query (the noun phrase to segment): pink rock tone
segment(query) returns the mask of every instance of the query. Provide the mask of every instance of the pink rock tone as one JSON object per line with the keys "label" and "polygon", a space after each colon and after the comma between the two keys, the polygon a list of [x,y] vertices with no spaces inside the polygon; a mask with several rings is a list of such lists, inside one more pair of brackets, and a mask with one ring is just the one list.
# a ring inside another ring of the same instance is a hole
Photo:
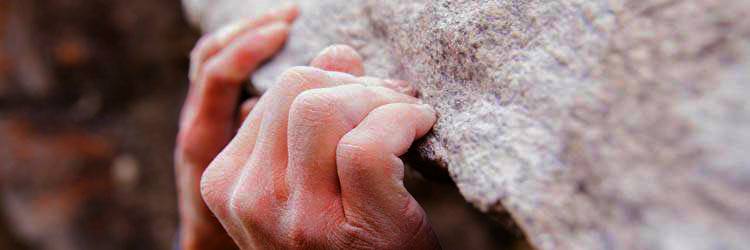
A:
{"label": "pink rock tone", "polygon": [[[440,117],[432,135],[416,149],[424,158],[447,169],[466,200],[487,213],[508,212],[537,249],[745,249],[750,243],[750,154],[750,102],[750,2],[741,0],[697,0],[657,1],[616,0],[578,1],[489,1],[427,0],[407,1],[299,1],[303,14],[295,26],[288,47],[251,79],[257,89],[265,90],[285,67],[305,64],[317,51],[332,43],[352,44],[365,57],[368,74],[417,82],[423,98],[438,109]],[[283,1],[245,0],[182,0],[193,23],[209,32],[231,21],[278,6]]]}

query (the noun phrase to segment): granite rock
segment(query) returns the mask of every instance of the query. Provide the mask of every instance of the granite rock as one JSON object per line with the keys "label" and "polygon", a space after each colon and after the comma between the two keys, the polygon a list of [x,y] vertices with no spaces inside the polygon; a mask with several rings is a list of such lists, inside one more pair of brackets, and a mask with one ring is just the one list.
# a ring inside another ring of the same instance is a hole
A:
{"label": "granite rock", "polygon": [[[366,0],[340,1],[299,1],[303,14],[293,28],[292,37],[285,50],[251,78],[257,89],[265,90],[285,67],[306,64],[319,50],[333,43],[350,44],[363,54],[369,75],[406,79],[418,84],[423,99],[437,108],[440,117],[431,135],[415,149],[424,157],[447,169],[466,199],[484,212],[508,212],[538,249],[745,249],[750,242],[750,107],[750,0],[594,0],[528,1],[472,0],[400,1]],[[190,19],[207,32],[244,16],[256,15],[285,1],[258,0],[182,0]]]}

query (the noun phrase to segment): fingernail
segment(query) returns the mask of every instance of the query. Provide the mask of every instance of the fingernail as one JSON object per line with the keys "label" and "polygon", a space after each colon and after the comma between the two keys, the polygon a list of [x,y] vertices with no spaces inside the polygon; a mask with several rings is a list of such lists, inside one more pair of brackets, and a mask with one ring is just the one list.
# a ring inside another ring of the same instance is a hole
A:
{"label": "fingernail", "polygon": [[401,80],[389,79],[385,79],[384,81],[388,86],[389,87],[393,88],[393,89],[406,94],[413,95],[415,94],[416,90],[409,82]]}

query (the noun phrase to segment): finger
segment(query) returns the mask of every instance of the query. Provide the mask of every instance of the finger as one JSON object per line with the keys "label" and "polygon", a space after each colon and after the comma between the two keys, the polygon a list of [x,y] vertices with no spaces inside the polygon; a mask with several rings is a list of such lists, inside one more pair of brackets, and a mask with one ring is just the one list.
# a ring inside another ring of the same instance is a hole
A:
{"label": "finger", "polygon": [[401,80],[387,79],[382,79],[371,77],[358,77],[356,81],[366,85],[375,86],[380,86],[395,90],[395,91],[406,94],[412,96],[416,96],[417,92],[416,88],[410,83],[406,81]]}
{"label": "finger", "polygon": [[415,202],[406,190],[403,184],[404,166],[402,161],[398,157],[406,152],[414,140],[424,135],[429,131],[436,120],[435,110],[426,105],[420,105],[397,103],[382,106],[374,110],[355,128],[344,136],[338,144],[336,153],[337,171],[341,187],[342,202],[347,215],[366,215],[372,218],[390,218],[403,216],[404,208],[414,206]]}
{"label": "finger", "polygon": [[[351,76],[329,74],[325,71],[309,67],[295,67],[282,74],[278,83],[269,90],[260,100],[256,107],[263,109],[259,123],[251,124],[246,124],[239,130],[235,140],[245,140],[241,138],[254,138],[252,147],[237,148],[236,155],[243,155],[248,158],[247,166],[259,168],[255,169],[246,167],[232,170],[239,176],[233,189],[240,196],[249,196],[241,198],[252,199],[253,193],[257,193],[258,185],[265,187],[266,196],[272,196],[284,201],[288,195],[286,182],[284,178],[286,174],[287,154],[287,128],[290,105],[299,93],[309,89],[342,85],[357,80]],[[253,111],[247,120],[257,119]]]}
{"label": "finger", "polygon": [[[240,89],[238,82],[251,71],[264,59],[268,57],[279,48],[288,35],[288,25],[281,23],[276,23],[242,35],[235,40],[229,47],[213,58],[207,69],[207,73],[218,72],[214,74],[223,76],[214,78],[223,82],[233,82],[237,91],[231,96],[218,94],[214,96],[214,105],[206,105],[215,109],[206,108],[204,113],[219,117],[228,118],[234,122],[230,115],[234,114],[237,97]],[[268,98],[262,98],[253,105],[260,108],[247,108],[252,103],[246,103],[245,110],[250,110],[234,137],[219,155],[215,159],[204,173],[201,179],[201,191],[205,199],[211,199],[213,193],[234,193],[244,178],[241,172],[242,167],[248,164],[248,158],[255,146],[259,126],[267,110],[262,100]],[[221,214],[227,214],[228,208],[224,206],[211,208],[214,213]],[[228,204],[227,202],[217,201],[212,204]],[[252,55],[259,55],[256,57],[249,57]],[[232,106],[232,108],[218,108]],[[239,114],[243,114],[242,107]],[[204,92],[213,92],[209,89]],[[215,118],[219,120],[223,118]]]}
{"label": "finger", "polygon": [[[246,124],[239,130],[235,138],[242,147],[232,147],[227,150],[233,150],[233,154],[249,158],[248,166],[258,166],[261,170],[242,169],[241,178],[237,180],[238,187],[251,189],[237,192],[241,193],[252,192],[252,187],[241,183],[248,183],[250,177],[258,179],[270,180],[274,183],[267,184],[279,199],[285,199],[287,194],[287,185],[285,178],[288,160],[287,135],[288,122],[290,106],[296,97],[305,90],[335,86],[360,82],[361,80],[345,73],[331,74],[330,72],[310,67],[295,67],[282,74],[278,83],[274,86],[262,97],[257,106],[262,111],[260,123]],[[253,111],[247,120],[258,119]],[[243,145],[246,143],[252,143],[252,145]],[[387,86],[383,81],[382,86]],[[248,174],[251,170],[253,174]],[[237,169],[233,171],[241,171]]]}
{"label": "finger", "polygon": [[200,71],[202,71],[202,67],[208,59],[212,57],[229,44],[238,36],[248,31],[262,27],[275,22],[284,22],[290,24],[299,14],[299,8],[292,4],[270,12],[258,18],[242,20],[226,26],[211,34],[204,36],[198,43],[191,53],[190,79],[195,81]]}
{"label": "finger", "polygon": [[336,170],[336,148],[339,141],[343,136],[358,124],[374,109],[383,105],[393,103],[416,103],[420,101],[412,96],[379,86],[368,86],[361,84],[350,84],[333,87],[308,90],[299,95],[292,105],[289,115],[288,141],[289,159],[287,180],[291,189],[291,200],[295,205],[308,213],[323,213],[339,195],[338,178]]}
{"label": "finger", "polygon": [[[271,170],[260,171],[258,175],[249,173],[256,170],[250,167],[268,162],[275,164],[279,161],[286,162],[286,155],[271,158],[267,152],[263,157],[255,157],[256,146],[259,142],[261,127],[269,127],[273,124],[264,124],[265,121],[279,114],[280,99],[287,95],[297,95],[289,92],[291,88],[300,85],[309,85],[333,81],[328,79],[325,72],[317,69],[302,67],[298,67],[286,71],[280,78],[277,84],[262,96],[244,121],[234,137],[224,150],[216,157],[202,177],[201,189],[204,197],[214,193],[226,193],[250,196],[257,192],[252,188],[267,187],[272,184],[254,182],[248,178],[254,177],[264,182],[273,181]],[[227,213],[228,207],[211,208],[216,213]],[[273,169],[273,166],[263,166],[264,169]],[[216,204],[226,204],[226,202],[217,201]],[[270,139],[264,143],[273,144]],[[286,140],[284,136],[283,145],[286,146]],[[266,132],[266,137],[271,136]],[[266,152],[271,150],[259,150]],[[284,130],[283,136],[287,135]]]}
{"label": "finger", "polygon": [[411,95],[415,95],[416,91],[411,84],[400,80],[381,79],[372,77],[364,77],[364,66],[361,56],[352,48],[346,45],[333,45],[328,47],[318,54],[311,62],[311,66],[328,71],[344,73],[354,76],[359,76],[357,82],[370,85],[387,85],[387,87],[396,89],[400,92],[408,93]]}
{"label": "finger", "polygon": [[356,76],[360,76],[364,75],[364,68],[361,56],[351,47],[344,45],[333,45],[325,49],[311,61],[311,66],[314,67],[329,71],[333,71],[347,73]]}
{"label": "finger", "polygon": [[206,69],[198,84],[191,88],[196,91],[194,98],[196,110],[188,112],[188,116],[195,115],[195,119],[210,125],[219,125],[223,128],[229,128],[234,121],[233,117],[236,109],[238,95],[241,89],[240,85],[245,76],[249,74],[261,61],[269,57],[283,45],[288,33],[288,25],[281,23],[277,23],[252,32],[247,33],[240,37],[228,47],[207,63]]}
{"label": "finger", "polygon": [[248,116],[258,102],[259,98],[255,97],[249,99],[244,101],[240,106],[239,112],[238,119],[236,123],[238,128]]}
{"label": "finger", "polygon": [[200,162],[208,164],[228,142],[234,130],[235,115],[242,79],[264,59],[268,57],[281,47],[288,33],[288,24],[278,23],[242,35],[218,55],[210,60],[197,84],[191,84],[186,104],[183,109],[181,124],[181,130],[190,130],[182,133],[191,138],[187,149],[191,149],[190,155],[199,157]]}
{"label": "finger", "polygon": [[[204,198],[215,206],[210,208],[214,213],[226,216],[233,214],[229,211],[232,206],[241,206],[230,202],[257,200],[261,196],[275,196],[275,193],[285,193],[285,187],[279,188],[274,187],[283,184],[275,176],[284,177],[279,171],[274,171],[279,164],[286,164],[286,154],[276,152],[281,147],[286,148],[286,121],[281,124],[272,124],[270,120],[277,120],[289,115],[284,107],[286,98],[294,98],[301,89],[337,84],[356,79],[352,76],[329,76],[325,71],[308,67],[295,67],[282,74],[277,84],[262,96],[242,124],[235,136],[227,146],[211,164],[202,177],[201,190]],[[211,199],[223,199],[221,195],[212,194],[232,194],[232,201]],[[282,137],[282,140],[268,137]],[[283,125],[283,133],[279,132]],[[274,142],[281,142],[277,146]]]}
{"label": "finger", "polygon": [[205,67],[205,75],[209,73],[212,69],[222,71],[221,76],[230,78],[227,80],[240,81],[245,79],[248,73],[255,69],[260,63],[273,55],[282,47],[288,36],[290,25],[284,22],[275,22],[260,28],[246,32],[236,38],[224,49],[206,62]]}

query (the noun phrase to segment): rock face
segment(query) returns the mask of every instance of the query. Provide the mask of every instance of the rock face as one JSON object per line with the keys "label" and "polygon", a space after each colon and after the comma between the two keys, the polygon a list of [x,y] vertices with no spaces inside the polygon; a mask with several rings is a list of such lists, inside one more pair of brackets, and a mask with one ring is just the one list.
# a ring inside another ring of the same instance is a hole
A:
{"label": "rock face", "polygon": [[[482,0],[348,1],[300,1],[303,14],[294,28],[289,46],[252,79],[257,88],[266,89],[281,70],[289,66],[306,64],[318,50],[332,43],[351,44],[365,56],[369,75],[407,79],[418,84],[424,99],[438,109],[440,117],[432,135],[416,148],[424,157],[446,167],[466,199],[485,212],[509,212],[534,246],[540,249],[745,249],[750,243],[750,93],[750,1],[738,0],[604,0],[518,1]],[[236,18],[257,14],[281,2],[264,0],[182,0],[193,21],[208,32]]]}

